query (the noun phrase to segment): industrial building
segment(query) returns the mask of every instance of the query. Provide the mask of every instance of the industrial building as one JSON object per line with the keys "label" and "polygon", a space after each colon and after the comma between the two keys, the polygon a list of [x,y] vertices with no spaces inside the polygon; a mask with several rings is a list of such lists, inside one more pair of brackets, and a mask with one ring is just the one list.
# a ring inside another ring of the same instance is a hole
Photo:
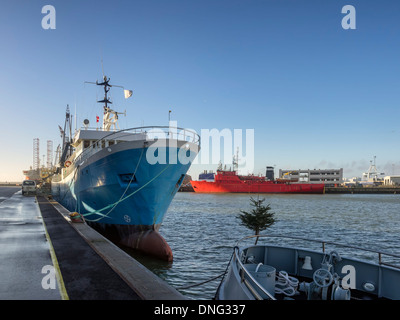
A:
{"label": "industrial building", "polygon": [[394,175],[396,176],[385,176],[384,178],[383,185],[388,186],[396,186],[400,185],[400,176],[398,175]]}
{"label": "industrial building", "polygon": [[279,176],[281,179],[298,180],[298,182],[315,183],[323,183],[331,186],[338,185],[343,183],[343,168],[338,169],[309,169],[305,170],[297,169],[285,170],[279,169]]}

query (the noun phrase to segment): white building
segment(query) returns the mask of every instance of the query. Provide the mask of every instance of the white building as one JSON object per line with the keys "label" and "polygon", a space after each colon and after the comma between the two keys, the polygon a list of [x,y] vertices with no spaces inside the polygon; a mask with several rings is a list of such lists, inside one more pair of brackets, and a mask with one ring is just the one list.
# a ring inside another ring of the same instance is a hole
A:
{"label": "white building", "polygon": [[285,170],[279,169],[279,178],[283,179],[298,180],[298,182],[309,183],[323,183],[327,185],[334,185],[343,183],[343,168],[338,169],[311,169],[303,170],[299,169]]}
{"label": "white building", "polygon": [[383,184],[386,186],[396,186],[400,185],[400,177],[399,175],[395,175],[393,176],[386,176],[385,175]]}
{"label": "white building", "polygon": [[361,178],[359,177],[351,177],[353,178],[343,179],[343,185],[346,186],[355,186],[361,182]]}

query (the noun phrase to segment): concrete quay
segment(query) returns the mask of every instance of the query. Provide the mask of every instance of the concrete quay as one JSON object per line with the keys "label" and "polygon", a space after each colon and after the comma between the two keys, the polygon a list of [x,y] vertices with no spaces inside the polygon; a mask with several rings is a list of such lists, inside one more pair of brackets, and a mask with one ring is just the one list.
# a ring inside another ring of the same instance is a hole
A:
{"label": "concrete quay", "polygon": [[400,187],[389,187],[379,186],[377,187],[326,187],[325,189],[325,193],[334,194],[388,194],[400,194]]}
{"label": "concrete quay", "polygon": [[22,196],[20,188],[0,187],[0,257],[1,261],[0,284],[0,300],[182,300],[186,298],[114,244],[84,223],[72,222],[69,217],[70,212],[58,203],[41,196]]}
{"label": "concrete quay", "polygon": [[[400,194],[400,187],[389,187],[379,186],[377,187],[325,187],[325,193],[342,194]],[[179,192],[195,192],[192,186],[184,186],[179,189]]]}

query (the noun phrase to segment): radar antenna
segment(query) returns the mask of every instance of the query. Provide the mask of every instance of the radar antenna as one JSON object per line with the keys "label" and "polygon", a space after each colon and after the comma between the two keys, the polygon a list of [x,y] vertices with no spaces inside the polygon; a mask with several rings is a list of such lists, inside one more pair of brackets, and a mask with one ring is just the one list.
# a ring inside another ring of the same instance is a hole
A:
{"label": "radar antenna", "polygon": [[103,110],[104,108],[103,121],[103,130],[106,131],[115,130],[119,129],[118,122],[118,115],[123,113],[126,117],[126,109],[124,113],[115,111],[109,107],[110,106],[108,105],[113,103],[109,100],[108,93],[110,91],[111,87],[117,87],[124,88],[123,86],[113,85],[109,84],[110,80],[105,74],[103,77],[103,82],[89,82],[85,81],[85,83],[95,84],[99,86],[103,86],[104,90],[104,96],[103,100],[96,101],[99,103],[104,103]]}

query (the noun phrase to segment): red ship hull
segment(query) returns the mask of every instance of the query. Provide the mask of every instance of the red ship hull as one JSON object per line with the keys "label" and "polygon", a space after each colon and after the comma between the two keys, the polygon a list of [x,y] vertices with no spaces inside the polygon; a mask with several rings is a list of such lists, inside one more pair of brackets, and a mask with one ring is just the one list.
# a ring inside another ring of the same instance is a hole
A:
{"label": "red ship hull", "polygon": [[298,183],[293,183],[281,181],[266,181],[264,177],[250,176],[239,176],[233,171],[219,171],[215,176],[215,181],[191,181],[191,184],[195,192],[202,193],[288,193],[311,194],[320,194],[324,193],[324,184]]}

